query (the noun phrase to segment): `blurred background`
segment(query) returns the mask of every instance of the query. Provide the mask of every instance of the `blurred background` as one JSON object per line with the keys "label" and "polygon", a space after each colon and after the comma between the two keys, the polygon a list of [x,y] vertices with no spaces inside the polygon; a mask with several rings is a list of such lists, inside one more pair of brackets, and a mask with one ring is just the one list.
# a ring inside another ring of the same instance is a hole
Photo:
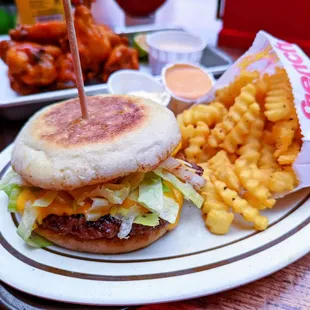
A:
{"label": "blurred background", "polygon": [[[287,1],[277,0],[262,0],[258,1],[238,0],[150,0],[98,0],[93,4],[92,11],[96,21],[109,25],[115,29],[120,29],[126,26],[146,24],[175,25],[181,26],[208,39],[209,44],[245,49],[250,45],[257,31],[261,29],[265,30],[280,38],[298,43],[309,55],[310,51],[310,37],[309,24],[310,0]],[[0,34],[4,34],[14,27],[16,10],[14,0],[0,0]],[[54,0],[41,1],[17,0],[17,4],[29,1],[38,5],[45,2],[53,2]]]}

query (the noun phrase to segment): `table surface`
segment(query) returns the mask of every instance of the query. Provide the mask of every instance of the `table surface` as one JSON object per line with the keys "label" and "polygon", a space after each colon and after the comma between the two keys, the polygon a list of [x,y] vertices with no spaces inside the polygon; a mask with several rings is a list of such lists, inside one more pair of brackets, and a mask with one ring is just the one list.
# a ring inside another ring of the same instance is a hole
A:
{"label": "table surface", "polygon": [[[210,296],[182,302],[140,307],[141,310],[174,309],[187,309],[191,310],[206,309],[282,309],[290,310],[301,309],[310,309],[310,253],[308,255],[282,270],[275,273],[267,277],[252,283],[229,291]],[[219,25],[218,21],[210,20],[215,14],[217,0],[192,0],[190,6],[191,14],[190,18],[183,19],[185,12],[188,12],[189,1],[185,0],[170,0],[159,12],[156,16],[156,22],[160,22],[165,21],[167,12],[172,23],[190,28],[193,32],[202,33],[206,29],[213,34],[208,38],[210,42],[216,42],[214,34],[219,30]],[[9,121],[0,118],[0,151],[12,142],[25,121]],[[101,11],[108,11],[112,12],[114,17],[113,22],[119,24],[124,23],[123,13],[117,8],[112,0],[98,1],[98,3],[104,3],[100,10],[96,7],[96,12]],[[208,12],[208,18],[196,18],[202,11]],[[110,23],[104,16],[97,13],[99,21]],[[201,22],[203,24],[197,24],[197,20]],[[237,56],[234,50],[232,55]],[[183,24],[185,19],[188,24]],[[193,9],[197,14],[195,15]]]}

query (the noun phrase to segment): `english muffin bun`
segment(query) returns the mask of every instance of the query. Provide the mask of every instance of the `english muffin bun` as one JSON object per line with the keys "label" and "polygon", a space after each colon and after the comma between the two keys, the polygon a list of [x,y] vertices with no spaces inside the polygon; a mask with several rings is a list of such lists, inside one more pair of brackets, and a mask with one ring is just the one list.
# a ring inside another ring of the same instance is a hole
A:
{"label": "english muffin bun", "polygon": [[175,118],[172,112],[149,100],[132,96],[100,95],[86,98],[89,115],[87,120],[82,119],[78,98],[49,106],[35,114],[26,124],[16,139],[12,155],[12,165],[14,170],[32,185],[51,190],[71,190],[87,185],[105,182],[135,172],[144,172],[151,171],[170,155],[180,142],[180,132]]}

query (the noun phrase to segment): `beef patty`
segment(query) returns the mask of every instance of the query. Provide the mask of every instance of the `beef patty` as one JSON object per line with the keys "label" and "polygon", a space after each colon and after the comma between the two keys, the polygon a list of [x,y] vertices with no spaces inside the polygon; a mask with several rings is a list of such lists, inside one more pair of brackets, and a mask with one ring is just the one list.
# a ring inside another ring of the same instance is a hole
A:
{"label": "beef patty", "polygon": [[[84,240],[91,240],[104,238],[111,239],[117,236],[122,221],[118,219],[109,215],[102,216],[96,221],[87,221],[83,214],[77,214],[69,216],[67,215],[58,216],[58,215],[51,214],[44,218],[40,227],[45,229],[49,229],[61,235],[73,235],[78,238]],[[162,227],[169,223],[161,219],[160,218],[159,223],[156,227],[145,226],[138,224],[133,224],[132,229],[129,235],[130,236],[145,234]]]}

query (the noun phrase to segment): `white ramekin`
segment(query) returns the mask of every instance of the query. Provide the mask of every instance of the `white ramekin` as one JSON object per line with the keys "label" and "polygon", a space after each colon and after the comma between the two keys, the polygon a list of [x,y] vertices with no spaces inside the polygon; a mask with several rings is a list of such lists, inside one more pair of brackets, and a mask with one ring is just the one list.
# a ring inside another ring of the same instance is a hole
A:
{"label": "white ramekin", "polygon": [[[146,73],[140,71],[134,70],[120,70],[113,73],[109,78],[107,84],[108,92],[112,94],[128,94],[133,92],[142,91],[153,93],[161,93],[165,92],[164,86],[156,79],[150,75]],[[161,104],[166,107],[167,107],[171,99],[170,93],[166,93],[165,100]]]}
{"label": "white ramekin", "polygon": [[215,83],[215,81],[214,76],[206,71],[206,68],[203,67],[199,65],[186,62],[180,62],[178,63],[166,64],[162,69],[161,74],[161,78],[166,91],[170,94],[171,98],[171,100],[168,107],[173,111],[176,115],[180,113],[184,110],[190,107],[191,105],[202,102],[206,95],[202,97],[195,100],[189,100],[175,95],[166,84],[166,71],[170,68],[176,65],[188,65],[199,68],[200,69],[210,78],[211,82],[211,86],[210,91]]}
{"label": "white ramekin", "polygon": [[[171,63],[181,62],[192,63],[199,63],[201,59],[203,51],[207,44],[207,42],[203,40],[199,37],[184,31],[160,31],[147,35],[146,41],[149,47],[149,63],[151,67],[151,71],[153,75],[159,75],[162,69],[166,64]],[[180,50],[176,50],[175,46],[180,45]],[[183,47],[186,42],[186,48]]]}

